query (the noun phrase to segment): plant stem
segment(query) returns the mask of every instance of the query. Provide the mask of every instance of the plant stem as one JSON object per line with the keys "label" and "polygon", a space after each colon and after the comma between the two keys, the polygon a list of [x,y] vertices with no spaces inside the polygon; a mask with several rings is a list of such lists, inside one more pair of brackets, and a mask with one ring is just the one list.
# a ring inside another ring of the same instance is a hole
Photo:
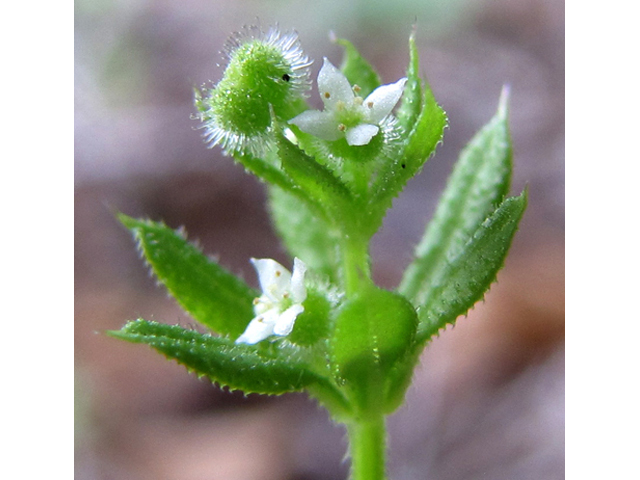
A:
{"label": "plant stem", "polygon": [[343,273],[343,279],[346,293],[349,296],[361,291],[363,286],[370,283],[370,269],[368,251],[368,242],[355,235],[345,234],[341,246]]}
{"label": "plant stem", "polygon": [[386,431],[384,416],[380,415],[375,418],[358,421],[354,421],[347,426],[349,435],[351,459],[351,480],[386,480],[385,469]]}

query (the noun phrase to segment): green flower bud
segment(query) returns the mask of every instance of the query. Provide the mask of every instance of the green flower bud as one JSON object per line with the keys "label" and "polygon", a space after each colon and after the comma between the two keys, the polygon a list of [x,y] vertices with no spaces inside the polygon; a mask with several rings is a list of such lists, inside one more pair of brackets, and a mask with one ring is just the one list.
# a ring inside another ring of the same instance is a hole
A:
{"label": "green flower bud", "polygon": [[204,135],[211,146],[220,145],[228,154],[247,153],[258,156],[264,153],[271,143],[271,108],[278,119],[287,120],[299,112],[299,101],[310,88],[309,68],[311,62],[301,49],[297,35],[293,32],[282,34],[273,27],[265,34],[255,26],[235,35],[228,41],[225,49],[229,62],[222,79],[214,88],[196,92],[196,105],[199,119],[203,122]]}

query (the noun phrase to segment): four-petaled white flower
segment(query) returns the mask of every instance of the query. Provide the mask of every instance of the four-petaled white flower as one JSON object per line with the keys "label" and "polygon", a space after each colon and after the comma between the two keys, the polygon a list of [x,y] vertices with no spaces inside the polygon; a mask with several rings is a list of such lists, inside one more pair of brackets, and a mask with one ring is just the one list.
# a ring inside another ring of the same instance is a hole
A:
{"label": "four-petaled white flower", "polygon": [[289,121],[305,132],[328,141],[334,141],[344,137],[349,145],[356,146],[367,145],[379,131],[381,122],[390,114],[402,95],[407,78],[403,78],[395,83],[380,86],[364,99],[357,95],[361,89],[357,86],[351,87],[350,83],[341,71],[324,58],[324,63],[319,73],[317,81],[320,94],[325,107],[323,111],[310,110],[302,113]]}
{"label": "four-petaled white flower", "polygon": [[272,335],[287,336],[292,330],[297,316],[304,311],[303,303],[307,295],[304,279],[307,266],[299,259],[294,259],[293,273],[291,273],[279,263],[271,259],[251,259],[258,275],[262,295],[254,300],[254,310],[256,317],[251,320],[244,333],[237,339],[235,343],[255,344]]}

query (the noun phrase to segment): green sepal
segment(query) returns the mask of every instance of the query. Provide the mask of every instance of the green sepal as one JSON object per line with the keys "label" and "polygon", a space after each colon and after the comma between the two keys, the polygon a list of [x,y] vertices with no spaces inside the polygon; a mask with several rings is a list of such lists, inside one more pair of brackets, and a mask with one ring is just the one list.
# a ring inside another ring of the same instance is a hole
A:
{"label": "green sepal", "polygon": [[269,194],[269,210],[274,224],[283,242],[291,256],[301,258],[310,269],[326,276],[332,281],[336,281],[335,275],[338,269],[339,256],[338,245],[340,238],[336,229],[315,213],[306,203],[300,201],[291,193],[271,185],[268,190]]}
{"label": "green sepal", "polygon": [[235,344],[233,340],[204,334],[175,325],[170,325],[139,319],[128,323],[121,330],[107,332],[111,336],[134,343],[146,344],[168,357],[175,360],[200,376],[205,376],[220,385],[250,393],[271,394],[275,395],[301,390],[313,383],[326,384],[326,380],[310,370],[303,359],[299,349],[292,345],[272,345],[267,343],[254,346],[243,344]]}
{"label": "green sepal", "polygon": [[161,223],[145,220],[138,220],[121,214],[117,217],[133,234],[138,243],[139,248],[158,279],[183,308],[197,321],[218,334],[235,338],[241,334],[254,315],[252,301],[259,294],[241,280],[204,255],[196,246],[188,242],[183,232],[174,230]]}
{"label": "green sepal", "polygon": [[496,207],[508,192],[511,173],[511,145],[507,121],[506,95],[502,95],[497,114],[492,119],[471,141],[461,154],[439,203],[436,212],[415,252],[415,259],[406,270],[398,290],[415,304],[424,304],[426,292],[434,282],[438,283],[440,276],[451,258],[456,257],[471,235]]}
{"label": "green sepal", "polygon": [[449,323],[454,323],[457,317],[466,313],[476,302],[482,298],[496,278],[498,272],[502,267],[521,218],[525,210],[527,202],[526,189],[521,195],[505,199],[502,203],[482,224],[463,247],[456,257],[449,260],[439,276],[437,284],[431,284],[421,297],[423,299],[418,309],[419,324],[417,338],[419,342],[425,342]]}
{"label": "green sepal", "polygon": [[344,47],[344,55],[340,69],[352,86],[357,85],[361,89],[358,95],[364,98],[370,94],[374,90],[381,85],[381,81],[379,75],[370,63],[362,57],[354,45],[346,39],[335,39],[335,42]]}

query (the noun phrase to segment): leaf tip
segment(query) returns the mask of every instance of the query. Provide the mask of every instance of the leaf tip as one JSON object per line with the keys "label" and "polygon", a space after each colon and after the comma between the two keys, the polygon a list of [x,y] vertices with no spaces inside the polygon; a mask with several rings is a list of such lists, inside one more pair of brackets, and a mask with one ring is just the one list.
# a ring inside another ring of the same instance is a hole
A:
{"label": "leaf tip", "polygon": [[504,84],[502,88],[499,100],[498,107],[498,113],[501,118],[506,118],[508,114],[508,104],[510,96],[510,92],[511,88],[509,84]]}
{"label": "leaf tip", "polygon": [[515,197],[511,197],[513,201],[515,201],[519,203],[521,208],[520,209],[520,216],[522,216],[528,205],[528,199],[529,189],[528,185],[525,185],[521,193]]}
{"label": "leaf tip", "polygon": [[115,338],[121,338],[122,336],[122,334],[120,330],[107,330],[103,332],[106,335]]}
{"label": "leaf tip", "polygon": [[120,223],[128,229],[130,230],[134,228],[138,225],[138,220],[125,214],[120,212],[116,212],[116,217]]}
{"label": "leaf tip", "polygon": [[128,326],[131,322],[126,323],[120,330],[106,330],[102,332],[106,335],[112,338],[123,340],[131,342],[132,338],[131,333],[126,331]]}

